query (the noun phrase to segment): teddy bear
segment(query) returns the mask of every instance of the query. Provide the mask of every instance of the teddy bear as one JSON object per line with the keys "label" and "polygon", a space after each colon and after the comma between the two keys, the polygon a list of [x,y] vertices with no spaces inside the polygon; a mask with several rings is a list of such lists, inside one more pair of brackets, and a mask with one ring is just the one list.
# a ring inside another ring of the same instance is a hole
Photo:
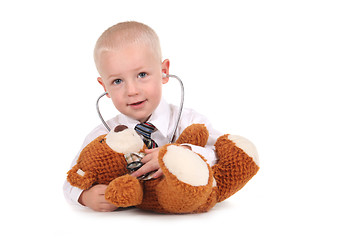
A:
{"label": "teddy bear", "polygon": [[157,178],[151,178],[151,174],[137,179],[129,174],[133,168],[137,169],[142,165],[140,161],[146,147],[141,138],[135,131],[124,126],[118,126],[107,134],[98,137],[86,146],[81,152],[76,165],[68,173],[67,179],[71,185],[78,187],[84,190],[88,189],[95,184],[108,184],[105,194],[106,200],[118,207],[126,207],[135,206],[141,209],[162,213],[196,213],[207,212],[217,203],[226,199],[241,189],[259,170],[257,153],[253,144],[241,137],[227,134],[218,138],[215,144],[215,150],[219,161],[214,166],[210,167],[202,155],[198,154],[183,146],[183,144],[191,144],[203,147],[206,145],[209,135],[207,128],[202,124],[192,124],[183,131],[175,143],[163,145],[159,150],[158,161],[164,176]]}

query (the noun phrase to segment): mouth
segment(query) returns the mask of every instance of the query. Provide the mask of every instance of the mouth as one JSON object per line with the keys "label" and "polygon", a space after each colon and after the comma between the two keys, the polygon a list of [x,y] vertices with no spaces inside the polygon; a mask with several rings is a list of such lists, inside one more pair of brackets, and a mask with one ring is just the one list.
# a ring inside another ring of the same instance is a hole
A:
{"label": "mouth", "polygon": [[128,104],[128,106],[135,107],[140,106],[147,101],[145,100],[141,101],[140,101]]}

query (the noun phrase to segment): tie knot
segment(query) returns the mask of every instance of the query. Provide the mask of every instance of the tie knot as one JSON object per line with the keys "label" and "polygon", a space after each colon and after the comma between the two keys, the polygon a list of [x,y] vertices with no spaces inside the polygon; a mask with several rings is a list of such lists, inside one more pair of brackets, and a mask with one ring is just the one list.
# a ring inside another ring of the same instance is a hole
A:
{"label": "tie knot", "polygon": [[156,129],[154,125],[148,122],[144,122],[144,123],[137,124],[135,127],[135,131],[140,134],[143,138],[144,143],[146,144],[148,148],[153,148],[158,146],[155,142],[155,141],[151,139],[151,135]]}
{"label": "tie knot", "polygon": [[147,138],[151,138],[151,133],[155,131],[156,129],[153,124],[152,124],[148,122],[144,122],[144,123],[137,124],[135,128],[136,131],[142,135]]}

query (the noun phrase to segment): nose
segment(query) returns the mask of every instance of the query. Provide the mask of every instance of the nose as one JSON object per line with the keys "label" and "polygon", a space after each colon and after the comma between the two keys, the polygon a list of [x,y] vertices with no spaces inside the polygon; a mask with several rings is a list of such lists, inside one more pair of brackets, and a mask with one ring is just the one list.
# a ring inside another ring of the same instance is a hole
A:
{"label": "nose", "polygon": [[138,86],[136,82],[137,81],[128,81],[126,85],[126,92],[128,96],[132,96],[137,95],[139,91]]}

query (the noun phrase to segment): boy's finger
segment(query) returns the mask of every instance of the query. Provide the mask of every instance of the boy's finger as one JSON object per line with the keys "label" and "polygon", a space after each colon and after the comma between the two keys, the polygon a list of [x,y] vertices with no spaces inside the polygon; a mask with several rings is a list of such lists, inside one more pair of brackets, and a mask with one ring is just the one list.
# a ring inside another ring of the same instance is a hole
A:
{"label": "boy's finger", "polygon": [[139,177],[149,172],[153,172],[151,171],[158,170],[159,168],[159,164],[157,164],[154,162],[146,164],[145,164],[139,169],[131,174],[131,176],[138,177]]}
{"label": "boy's finger", "polygon": [[106,203],[102,203],[100,206],[100,211],[104,212],[108,212],[116,210],[118,207],[115,206],[107,202]]}
{"label": "boy's finger", "polygon": [[107,185],[100,184],[98,185],[97,186],[97,193],[101,195],[104,195],[107,187]]}
{"label": "boy's finger", "polygon": [[158,150],[158,148],[154,148],[150,149],[145,149],[145,153],[148,154]]}
{"label": "boy's finger", "polygon": [[145,155],[141,161],[143,164],[144,162],[144,164],[148,162],[152,159],[152,155],[150,154],[146,155]]}
{"label": "boy's finger", "polygon": [[152,177],[155,178],[161,177],[163,174],[162,170],[161,169],[157,169],[159,170],[153,174]]}
{"label": "boy's finger", "polygon": [[131,176],[138,178],[139,177],[147,173],[148,172],[149,172],[147,169],[146,165],[145,165],[139,169],[131,174]]}

